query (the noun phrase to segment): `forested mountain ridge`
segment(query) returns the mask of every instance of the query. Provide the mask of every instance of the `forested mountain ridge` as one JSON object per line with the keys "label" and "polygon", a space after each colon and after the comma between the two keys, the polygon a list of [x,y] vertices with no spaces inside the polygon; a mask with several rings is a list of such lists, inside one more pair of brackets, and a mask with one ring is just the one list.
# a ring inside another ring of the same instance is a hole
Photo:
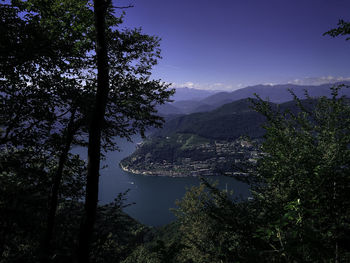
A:
{"label": "forested mountain ridge", "polygon": [[[242,136],[248,136],[252,138],[262,137],[263,133],[263,130],[261,126],[265,120],[264,116],[256,112],[252,107],[256,99],[242,99],[224,105],[212,111],[179,116],[167,121],[162,129],[157,130],[152,136],[159,136],[164,137],[176,133],[184,133],[195,134],[210,139],[232,140]],[[288,108],[293,111],[297,110],[295,102],[291,101],[279,105],[274,103],[270,103],[270,106],[276,110],[278,106],[282,109]],[[308,102],[304,100],[304,104],[308,104]]]}
{"label": "forested mountain ridge", "polygon": [[169,121],[165,124],[163,128],[155,132],[152,136],[167,136],[176,133],[187,133],[196,134],[205,138],[230,140],[231,139],[236,138],[244,134],[254,137],[258,137],[262,135],[262,131],[260,127],[265,118],[251,109],[250,108],[251,104],[246,98],[223,106],[210,112],[196,113],[180,116]]}

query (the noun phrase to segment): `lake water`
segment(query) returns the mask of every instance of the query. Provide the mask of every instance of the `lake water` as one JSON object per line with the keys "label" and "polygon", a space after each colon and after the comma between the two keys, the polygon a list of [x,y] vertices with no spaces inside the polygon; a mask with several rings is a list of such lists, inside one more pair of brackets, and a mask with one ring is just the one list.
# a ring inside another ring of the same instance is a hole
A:
{"label": "lake water", "polygon": [[[117,140],[118,145],[122,151],[111,152],[107,154],[106,160],[102,164],[109,166],[101,171],[99,194],[99,199],[102,204],[110,202],[116,198],[118,194],[130,189],[127,198],[127,203],[135,203],[135,204],[125,208],[125,212],[142,223],[151,226],[158,226],[167,224],[176,219],[170,208],[176,208],[175,201],[181,199],[184,195],[187,189],[193,186],[199,186],[200,180],[195,177],[184,177],[180,178],[147,176],[137,175],[125,172],[119,168],[119,162],[134,151],[136,147],[136,143],[142,140],[138,137],[134,137],[134,143],[121,139]],[[241,196],[246,199],[250,193],[247,185],[230,177],[219,176],[219,177],[212,178],[219,181],[218,187],[222,189],[234,190],[235,196]],[[78,147],[73,149],[73,153],[78,153],[85,159],[87,155],[87,150]]]}

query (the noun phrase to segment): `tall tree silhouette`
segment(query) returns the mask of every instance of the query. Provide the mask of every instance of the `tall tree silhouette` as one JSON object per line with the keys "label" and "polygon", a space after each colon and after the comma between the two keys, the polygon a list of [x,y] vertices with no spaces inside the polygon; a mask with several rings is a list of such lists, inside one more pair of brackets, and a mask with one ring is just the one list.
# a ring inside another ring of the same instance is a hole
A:
{"label": "tall tree silhouette", "polygon": [[109,91],[109,77],[108,54],[106,39],[106,13],[111,4],[111,0],[94,0],[94,6],[96,37],[97,73],[97,90],[94,108],[89,130],[88,159],[88,167],[86,191],[85,210],[85,216],[81,225],[79,238],[78,261],[82,263],[89,262],[89,248],[96,216],[96,212],[98,199],[99,173],[100,166],[101,134]]}
{"label": "tall tree silhouette", "polygon": [[[41,162],[42,175],[38,173],[33,173],[43,186],[40,190],[40,218],[47,216],[47,221],[37,220],[26,220],[33,230],[29,240],[31,255],[37,256],[37,245],[41,243],[44,261],[58,254],[67,254],[67,250],[62,252],[62,234],[60,230],[64,211],[58,204],[71,200],[77,201],[82,199],[86,177],[83,168],[83,161],[79,162],[70,152],[72,145],[88,145],[87,135],[90,124],[91,130],[96,128],[95,124],[100,121],[100,147],[105,151],[119,148],[114,140],[115,136],[130,139],[136,133],[143,133],[148,126],[161,126],[163,119],[156,114],[155,105],[165,103],[173,92],[168,89],[169,85],[157,80],[150,80],[150,71],[160,58],[159,41],[157,37],[143,34],[140,29],[122,29],[118,27],[123,21],[123,16],[117,18],[108,7],[112,4],[105,2],[104,20],[106,24],[104,39],[108,50],[109,70],[103,76],[110,78],[107,94],[96,87],[104,82],[97,78],[96,62],[101,53],[101,41],[95,36],[98,31],[94,24],[94,12],[88,4],[88,0],[54,0],[50,1],[26,0],[1,5],[0,11],[4,36],[0,41],[0,70],[1,106],[0,117],[0,147],[5,150],[0,154],[2,168],[0,182],[4,196],[15,194],[15,187],[6,187],[6,179],[15,185],[25,185],[29,183],[16,184],[21,180],[32,176],[26,169],[15,169],[17,165],[9,166],[8,158],[29,167]],[[11,242],[16,246],[24,236],[12,234],[17,231],[6,228],[6,234],[0,237],[0,250]],[[17,227],[16,220],[22,218],[10,216],[6,211],[4,221],[0,221],[0,227],[7,227],[7,221]],[[101,106],[90,107],[95,104],[96,94],[99,103],[104,96],[103,118],[100,118]],[[12,209],[10,200],[6,200],[3,211]],[[13,168],[16,176],[9,177],[9,170]],[[98,48],[94,53],[94,45],[98,41]],[[56,232],[55,217],[59,218]],[[10,252],[17,256],[16,248]],[[91,191],[88,199],[91,205]],[[103,54],[107,61],[107,51]],[[27,16],[21,16],[22,11]],[[33,188],[40,189],[33,184]]]}

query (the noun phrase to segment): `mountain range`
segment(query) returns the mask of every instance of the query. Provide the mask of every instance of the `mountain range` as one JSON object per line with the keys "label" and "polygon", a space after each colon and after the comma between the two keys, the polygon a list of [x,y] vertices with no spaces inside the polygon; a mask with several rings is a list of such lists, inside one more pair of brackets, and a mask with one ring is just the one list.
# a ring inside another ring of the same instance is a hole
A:
{"label": "mountain range", "polygon": [[[341,84],[349,85],[350,82],[341,82],[343,83],[327,84],[312,86],[287,84],[277,85],[260,85],[250,86],[230,92],[210,92],[206,90],[198,90],[186,88],[182,88],[178,89],[173,98],[175,102],[165,104],[158,107],[159,113],[164,116],[186,114],[201,112],[209,112],[225,104],[242,99],[249,98],[254,98],[256,94],[265,100],[275,103],[282,103],[293,100],[293,97],[290,91],[291,91],[297,96],[302,99],[306,99],[305,92],[306,89],[310,97],[317,97],[324,96],[331,97],[331,92],[330,87]],[[344,88],[340,91],[340,95],[345,95],[350,97],[350,89]],[[187,93],[189,97],[185,97]]]}
{"label": "mountain range", "polygon": [[[244,149],[249,144],[243,144],[246,136],[256,142],[260,142],[265,132],[263,126],[266,121],[266,117],[255,110],[254,105],[259,102],[257,98],[243,98],[222,105],[211,111],[168,116],[163,128],[156,130],[138,146],[136,151],[130,156],[121,161],[121,167],[126,171],[138,174],[175,176],[229,174],[233,174],[237,171],[232,170],[232,163],[244,161],[254,162],[254,149]],[[273,100],[287,100],[287,102],[280,103],[268,102],[270,107],[274,110],[296,114],[301,110],[297,103],[301,102],[305,110],[312,111],[317,104],[317,99],[309,98],[295,101],[288,97],[288,93],[280,92],[281,90],[275,92],[280,96],[274,96]],[[252,92],[257,92],[263,100],[268,93],[266,89],[272,94],[272,87],[256,86],[230,93],[219,93],[204,99],[201,101],[213,102],[212,98],[219,98],[223,96],[227,99],[233,99],[240,96],[228,97],[233,94],[243,96]],[[310,96],[331,96],[331,90],[325,85],[314,88],[308,89]],[[289,86],[298,97],[303,98],[302,87]],[[179,105],[186,107],[190,106],[191,101],[180,101]],[[347,89],[340,93],[344,95],[349,93]],[[176,106],[170,105],[169,109]],[[350,99],[346,102],[350,104]]]}

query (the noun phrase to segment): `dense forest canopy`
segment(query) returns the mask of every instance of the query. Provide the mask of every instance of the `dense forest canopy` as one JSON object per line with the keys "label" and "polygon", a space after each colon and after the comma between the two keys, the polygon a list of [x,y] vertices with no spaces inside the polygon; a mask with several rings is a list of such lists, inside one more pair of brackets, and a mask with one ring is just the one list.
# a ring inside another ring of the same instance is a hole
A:
{"label": "dense forest canopy", "polygon": [[[86,175],[84,162],[69,152],[73,144],[87,145],[86,135],[91,133],[91,123],[99,106],[95,102],[95,97],[98,93],[98,72],[96,64],[98,52],[93,51],[99,39],[95,37],[97,29],[95,25],[96,15],[89,2],[84,0],[70,1],[51,1],[29,0],[1,4],[2,33],[1,44],[1,139],[2,173],[3,215],[9,215],[8,209],[13,210],[16,216],[28,210],[29,202],[39,217],[48,218],[47,220],[30,220],[26,222],[32,229],[23,240],[14,228],[20,225],[15,219],[6,216],[2,229],[1,254],[20,258],[28,256],[27,252],[32,254],[34,261],[42,256],[44,261],[57,253],[54,243],[58,237],[54,230],[57,211],[67,201],[76,202],[84,196]],[[160,58],[159,39],[142,33],[140,29],[120,29],[123,19],[114,15],[113,7],[110,2],[96,1],[104,11],[101,19],[106,22],[101,31],[105,36],[106,61],[109,67],[108,76],[111,80],[106,83],[106,92],[103,114],[98,117],[101,129],[101,145],[105,151],[118,148],[113,141],[115,136],[130,138],[132,134],[143,133],[148,126],[160,126],[163,119],[157,116],[155,106],[164,103],[173,92],[164,82],[150,79],[150,71]],[[26,243],[30,247],[23,255],[17,250]],[[11,202],[24,197],[24,202],[16,201],[15,205]],[[10,244],[20,237],[20,243]],[[12,199],[6,196],[15,194],[16,198]]]}

